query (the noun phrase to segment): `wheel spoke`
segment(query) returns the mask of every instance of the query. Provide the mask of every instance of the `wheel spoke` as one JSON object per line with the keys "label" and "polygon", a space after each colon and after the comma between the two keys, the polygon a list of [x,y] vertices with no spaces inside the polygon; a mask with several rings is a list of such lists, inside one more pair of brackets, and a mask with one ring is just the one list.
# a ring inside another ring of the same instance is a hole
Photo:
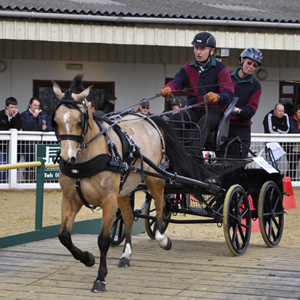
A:
{"label": "wheel spoke", "polygon": [[244,245],[246,241],[245,234],[242,229],[242,226],[241,225],[238,227],[240,236],[243,243]]}
{"label": "wheel spoke", "polygon": [[114,241],[116,233],[117,229],[117,226],[114,226],[112,227],[111,236]]}
{"label": "wheel spoke", "polygon": [[149,222],[150,227],[154,226],[153,225],[156,221],[157,220],[150,219]]}
{"label": "wheel spoke", "polygon": [[234,237],[235,235],[235,239],[234,239],[237,251],[238,250],[242,249],[241,248],[238,236],[238,224],[236,224],[235,228],[235,232]]}
{"label": "wheel spoke", "polygon": [[122,237],[123,233],[123,229],[124,223],[122,218],[121,218],[119,223],[118,230],[118,236],[119,238]]}
{"label": "wheel spoke", "polygon": [[272,224],[272,219],[269,219],[268,222],[268,234],[267,234],[269,238],[271,237],[273,229]]}

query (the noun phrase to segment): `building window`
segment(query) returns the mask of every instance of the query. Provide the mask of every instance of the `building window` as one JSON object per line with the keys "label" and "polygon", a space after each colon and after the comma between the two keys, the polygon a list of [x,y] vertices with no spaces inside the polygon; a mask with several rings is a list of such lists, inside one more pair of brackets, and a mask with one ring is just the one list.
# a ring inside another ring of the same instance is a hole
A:
{"label": "building window", "polygon": [[[55,95],[53,91],[52,84],[51,80],[33,80],[33,95],[39,99],[41,108],[44,111],[50,116],[51,116],[57,104],[57,100]],[[101,82],[87,81],[83,81],[83,86],[87,88],[88,86],[93,85],[93,87],[90,92],[86,100],[92,100],[96,102],[96,108],[101,110],[102,106],[104,102],[105,95],[109,93],[115,95],[115,82]],[[63,92],[67,90],[71,85],[71,81],[65,81],[55,80],[60,87]]]}
{"label": "building window", "polygon": [[281,81],[280,84],[280,101],[285,107],[285,112],[289,115],[293,115],[298,104],[300,104],[300,82],[296,81]]}

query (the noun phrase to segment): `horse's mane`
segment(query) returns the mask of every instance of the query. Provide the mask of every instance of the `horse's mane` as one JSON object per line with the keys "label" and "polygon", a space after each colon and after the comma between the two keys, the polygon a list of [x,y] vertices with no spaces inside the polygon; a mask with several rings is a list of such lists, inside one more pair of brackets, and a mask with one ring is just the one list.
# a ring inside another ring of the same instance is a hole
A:
{"label": "horse's mane", "polygon": [[78,94],[85,90],[85,89],[82,83],[82,79],[83,75],[81,74],[76,75],[73,79],[70,87],[70,89],[73,93]]}
{"label": "horse's mane", "polygon": [[[202,163],[195,158],[191,156],[178,140],[173,130],[170,125],[165,122],[161,117],[156,117],[156,116],[152,118],[161,131],[163,135],[166,147],[166,154],[169,160],[170,164],[170,171],[177,172],[179,175],[195,179],[200,181],[204,181],[207,179],[215,178],[213,177],[217,176]],[[201,188],[194,185],[189,187],[194,191],[195,196],[201,194],[202,192]]]}

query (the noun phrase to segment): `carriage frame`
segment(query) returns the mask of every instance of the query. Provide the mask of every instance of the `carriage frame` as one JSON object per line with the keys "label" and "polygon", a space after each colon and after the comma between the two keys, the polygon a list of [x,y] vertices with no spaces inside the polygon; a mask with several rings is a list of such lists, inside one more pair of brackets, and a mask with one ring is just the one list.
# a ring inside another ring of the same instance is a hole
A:
{"label": "carriage frame", "polygon": [[[269,173],[261,168],[249,168],[248,166],[256,155],[241,141],[239,137],[233,140],[228,139],[229,123],[230,115],[238,99],[236,98],[224,113],[216,131],[211,133],[203,150],[207,153],[215,153],[217,156],[201,157],[200,161],[208,167],[214,170],[216,175],[222,175],[224,180],[221,184],[217,184],[214,178],[208,178],[204,181],[200,181],[178,175],[167,171],[144,157],[144,161],[152,167],[158,173],[153,173],[152,176],[159,176],[166,180],[165,191],[164,230],[167,230],[169,223],[183,224],[214,223],[223,228],[225,240],[230,251],[235,256],[244,254],[248,248],[251,234],[251,220],[259,220],[259,226],[262,237],[268,247],[274,247],[278,245],[281,239],[284,225],[283,188],[282,180],[283,176],[279,170],[271,149],[266,149],[269,163],[278,171],[274,173]],[[131,204],[135,220],[141,218],[145,220],[145,230],[151,239],[155,239],[156,223],[156,217],[154,199],[147,189],[145,183],[141,182],[135,191],[130,194]],[[111,245],[119,245],[125,239],[125,227],[120,210],[118,210],[111,232]],[[196,136],[190,132],[201,131],[197,124],[191,122],[190,126],[185,126],[182,130],[180,142],[184,145],[188,153],[191,149],[191,136]],[[241,149],[246,147],[250,155],[246,158],[240,157],[230,157],[226,154],[232,142],[239,143]],[[195,199],[190,190],[182,183],[189,183],[204,188],[203,199]],[[145,195],[145,201],[139,208],[135,208],[135,195],[136,191],[143,191]],[[181,214],[186,216],[183,220],[175,217]],[[231,178],[232,173],[235,173],[235,179]],[[198,216],[189,219],[187,216]],[[194,159],[199,161],[199,157]]]}

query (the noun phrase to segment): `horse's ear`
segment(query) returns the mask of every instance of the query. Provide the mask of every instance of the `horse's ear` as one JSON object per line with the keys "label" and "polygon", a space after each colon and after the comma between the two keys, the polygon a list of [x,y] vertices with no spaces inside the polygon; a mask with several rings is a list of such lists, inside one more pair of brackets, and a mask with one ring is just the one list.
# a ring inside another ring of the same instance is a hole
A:
{"label": "horse's ear", "polygon": [[64,96],[64,92],[63,94],[58,84],[54,81],[52,81],[53,86],[53,90],[58,99],[61,100]]}
{"label": "horse's ear", "polygon": [[88,96],[90,91],[93,86],[94,85],[91,85],[79,94],[76,94],[72,93],[72,98],[76,101],[78,101],[87,97]]}

